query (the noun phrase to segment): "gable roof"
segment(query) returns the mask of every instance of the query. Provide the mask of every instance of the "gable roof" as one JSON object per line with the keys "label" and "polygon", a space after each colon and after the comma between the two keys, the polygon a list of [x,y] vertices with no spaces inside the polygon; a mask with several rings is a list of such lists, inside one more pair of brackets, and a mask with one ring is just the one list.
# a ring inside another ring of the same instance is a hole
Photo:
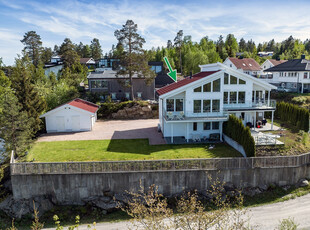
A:
{"label": "gable roof", "polygon": [[[127,75],[121,75],[117,76],[117,72],[113,70],[107,69],[103,70],[105,71],[95,72],[90,72],[88,76],[86,77],[89,79],[129,79],[129,76]],[[143,79],[144,78],[143,76],[139,77],[136,73],[132,75],[132,78],[139,78]]]}
{"label": "gable roof", "polygon": [[95,64],[95,62],[93,58],[80,58],[80,63],[82,64],[86,64],[90,63],[91,64]]}
{"label": "gable roof", "polygon": [[261,69],[260,65],[252,58],[241,58],[229,57],[228,59],[235,65],[237,69],[240,69],[254,71],[260,71]]}
{"label": "gable roof", "polygon": [[99,106],[95,104],[85,100],[78,98],[77,98],[73,100],[56,107],[56,108],[53,109],[40,116],[40,118],[44,117],[49,114],[53,113],[53,111],[58,110],[62,107],[66,105],[70,105],[79,109],[81,109],[87,112],[94,113],[99,109]]}
{"label": "gable roof", "polygon": [[65,104],[68,104],[75,107],[85,110],[89,112],[94,113],[98,110],[99,106],[93,103],[89,102],[85,100],[79,99],[81,98],[77,98]]}
{"label": "gable roof", "polygon": [[176,82],[173,83],[157,90],[157,93],[160,95],[162,95],[179,88],[184,86],[188,84],[203,78],[213,74],[217,72],[219,72],[219,70],[215,71],[210,71],[200,72],[196,74],[195,74],[191,77],[192,78],[188,77],[180,81]]}
{"label": "gable roof", "polygon": [[293,59],[285,62],[276,66],[270,68],[265,71],[271,72],[292,71],[305,71],[305,70],[309,71],[310,69],[310,60],[302,59]]}
{"label": "gable roof", "polygon": [[283,63],[287,61],[288,60],[281,60],[271,59],[267,59],[275,66],[276,66]]}

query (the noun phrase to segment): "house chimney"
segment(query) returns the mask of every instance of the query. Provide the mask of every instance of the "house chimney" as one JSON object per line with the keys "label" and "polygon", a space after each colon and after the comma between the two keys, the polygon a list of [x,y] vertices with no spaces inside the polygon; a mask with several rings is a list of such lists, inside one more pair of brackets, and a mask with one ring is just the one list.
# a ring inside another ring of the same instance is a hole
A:
{"label": "house chimney", "polygon": [[190,72],[190,79],[192,79],[192,72]]}
{"label": "house chimney", "polygon": [[301,59],[305,59],[306,58],[305,54],[302,54],[301,57]]}

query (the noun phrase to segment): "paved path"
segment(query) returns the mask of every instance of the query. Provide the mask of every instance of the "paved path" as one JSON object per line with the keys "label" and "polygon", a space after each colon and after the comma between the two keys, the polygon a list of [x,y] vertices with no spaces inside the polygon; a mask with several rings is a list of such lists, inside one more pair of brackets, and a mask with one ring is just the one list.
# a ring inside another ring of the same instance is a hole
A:
{"label": "paved path", "polygon": [[93,140],[116,139],[135,139],[148,138],[151,145],[160,144],[165,144],[162,134],[157,131],[158,119],[142,119],[140,120],[117,120],[101,121],[97,121],[94,126],[92,131],[87,132],[65,133],[61,133],[45,134],[38,138],[38,142],[49,141],[55,141],[78,140]]}
{"label": "paved path", "polygon": [[[247,213],[250,217],[250,225],[254,227],[254,229],[263,230],[275,229],[278,225],[280,220],[291,217],[294,218],[295,222],[300,224],[299,225],[298,229],[310,229],[310,220],[309,216],[310,210],[310,194],[291,200],[283,202],[251,208]],[[129,221],[122,221],[124,222],[108,223],[98,223],[96,227],[97,230],[123,230],[128,229]],[[87,230],[86,225],[82,225],[84,226],[79,227],[79,230]]]}

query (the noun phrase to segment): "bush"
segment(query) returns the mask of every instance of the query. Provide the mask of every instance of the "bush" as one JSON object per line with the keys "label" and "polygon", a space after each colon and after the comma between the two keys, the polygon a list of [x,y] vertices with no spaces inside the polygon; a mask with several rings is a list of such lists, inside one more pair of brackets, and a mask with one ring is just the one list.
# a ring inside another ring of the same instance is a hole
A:
{"label": "bush", "polygon": [[248,157],[254,157],[256,154],[255,142],[254,139],[251,134],[250,129],[249,127],[245,127],[240,119],[233,115],[230,115],[228,121],[224,122],[223,129],[224,134],[231,138],[235,141],[242,145]]}
{"label": "bush", "polygon": [[292,100],[292,101],[294,104],[298,104],[301,105],[306,103],[307,102],[307,98],[302,96],[298,96],[300,97],[294,97]]}
{"label": "bush", "polygon": [[309,120],[310,114],[308,110],[304,108],[300,108],[299,106],[289,103],[282,102],[278,102],[276,107],[275,116],[283,122],[287,122],[301,130],[303,130],[306,132],[310,131],[309,130]]}

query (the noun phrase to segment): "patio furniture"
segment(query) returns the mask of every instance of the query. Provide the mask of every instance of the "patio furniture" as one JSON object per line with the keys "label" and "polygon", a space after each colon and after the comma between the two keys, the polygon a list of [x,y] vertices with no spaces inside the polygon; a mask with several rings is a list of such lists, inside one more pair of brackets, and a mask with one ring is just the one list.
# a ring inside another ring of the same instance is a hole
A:
{"label": "patio furniture", "polygon": [[262,120],[262,125],[265,126],[267,122],[267,120],[265,119]]}
{"label": "patio furniture", "polygon": [[193,134],[192,138],[194,142],[201,142],[200,134]]}
{"label": "patio furniture", "polygon": [[209,139],[211,141],[219,141],[220,139],[220,134],[218,133],[212,133],[214,134],[210,134]]}

